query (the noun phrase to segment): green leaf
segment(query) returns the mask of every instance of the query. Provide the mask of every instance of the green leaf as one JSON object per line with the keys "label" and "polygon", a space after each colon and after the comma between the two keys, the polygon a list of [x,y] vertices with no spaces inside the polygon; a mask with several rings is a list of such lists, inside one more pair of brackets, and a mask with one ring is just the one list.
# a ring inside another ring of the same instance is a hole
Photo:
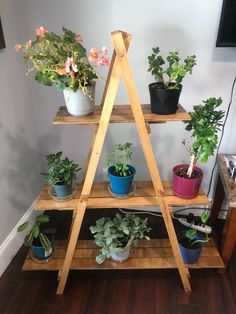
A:
{"label": "green leaf", "polygon": [[25,222],[22,224],[17,228],[17,232],[20,232],[24,230],[28,227],[29,223],[28,221],[26,222]]}
{"label": "green leaf", "polygon": [[107,256],[101,255],[100,255],[96,257],[96,262],[99,264],[101,264],[105,261],[106,257]]}
{"label": "green leaf", "polygon": [[51,249],[51,243],[49,239],[45,234],[41,233],[39,233],[39,237],[42,247],[47,251]]}

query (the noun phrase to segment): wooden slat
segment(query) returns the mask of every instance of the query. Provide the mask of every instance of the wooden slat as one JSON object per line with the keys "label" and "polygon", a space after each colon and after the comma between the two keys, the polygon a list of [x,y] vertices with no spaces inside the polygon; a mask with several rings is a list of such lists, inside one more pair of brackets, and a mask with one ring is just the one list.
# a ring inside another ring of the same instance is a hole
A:
{"label": "wooden slat", "polygon": [[[101,116],[102,106],[95,106],[95,110],[93,114],[83,117],[77,117],[69,115],[68,111],[67,111],[65,106],[61,106],[58,111],[53,121],[53,124],[77,124],[81,125],[98,124]],[[145,121],[149,123],[161,123],[175,121],[188,121],[191,119],[189,115],[180,104],[178,109],[175,114],[167,115],[158,115],[151,112],[150,105],[146,104],[141,106],[142,110]],[[134,119],[130,105],[115,105],[113,108],[110,123],[127,123],[134,122]]]}
{"label": "wooden slat", "polygon": [[[159,205],[152,182],[150,181],[135,181],[136,189],[134,195],[130,198],[121,200],[115,198],[111,196],[108,190],[108,182],[102,182],[93,184],[88,203],[87,208],[95,208],[126,207],[157,206]],[[77,184],[77,191],[73,199],[66,202],[57,202],[52,199],[48,192],[50,186],[46,184],[43,189],[40,193],[35,205],[35,210],[53,210],[51,209],[66,210],[77,209],[78,204],[81,194],[82,184]],[[199,194],[196,198],[188,200],[189,199],[182,199],[177,197],[173,194],[172,185],[172,181],[167,181],[163,180],[162,182],[164,189],[164,198],[166,202],[169,206],[178,206],[201,205],[205,205],[210,203],[208,199],[201,189],[200,190]]]}
{"label": "wooden slat", "polygon": [[[133,248],[129,259],[122,263],[117,263],[107,259],[104,264],[99,265],[95,262],[95,258],[99,253],[99,248],[95,245],[93,240],[78,240],[71,265],[71,269],[129,269],[141,269],[178,268],[171,247],[170,241],[166,239],[153,239],[149,241],[139,241],[139,245],[137,248]],[[55,253],[52,259],[46,263],[36,263],[30,258],[30,254],[28,254],[23,266],[23,270],[59,270],[61,269],[66,252],[66,241],[58,241],[56,247]],[[203,249],[200,257],[197,263],[192,265],[185,265],[190,268],[224,268],[224,264],[215,245],[214,240],[211,239]]]}

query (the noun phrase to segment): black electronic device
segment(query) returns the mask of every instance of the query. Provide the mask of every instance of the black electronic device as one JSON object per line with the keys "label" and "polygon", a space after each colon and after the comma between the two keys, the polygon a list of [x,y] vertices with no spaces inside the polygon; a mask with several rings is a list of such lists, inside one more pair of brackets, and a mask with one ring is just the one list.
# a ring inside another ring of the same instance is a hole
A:
{"label": "black electronic device", "polygon": [[236,1],[234,0],[223,0],[222,8],[217,38],[216,43],[216,47],[236,47]]}

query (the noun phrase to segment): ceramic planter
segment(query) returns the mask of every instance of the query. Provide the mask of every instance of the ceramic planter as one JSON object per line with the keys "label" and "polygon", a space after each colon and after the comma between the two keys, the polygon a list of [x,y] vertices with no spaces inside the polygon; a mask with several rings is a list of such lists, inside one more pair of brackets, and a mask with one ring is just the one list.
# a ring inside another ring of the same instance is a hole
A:
{"label": "ceramic planter", "polygon": [[95,86],[95,83],[87,87],[89,95],[91,95],[90,99],[87,95],[84,95],[82,91],[78,90],[75,92],[67,88],[63,90],[67,111],[73,116],[78,116],[80,117],[85,116],[91,114],[94,110],[95,87]]}
{"label": "ceramic planter", "polygon": [[179,89],[168,89],[164,88],[161,84],[157,83],[153,83],[149,85],[149,89],[151,106],[151,112],[157,114],[164,115],[173,114],[177,112],[179,99],[182,88],[182,84]]}
{"label": "ceramic planter", "polygon": [[198,194],[200,186],[202,181],[203,175],[203,171],[198,167],[194,167],[194,169],[198,171],[200,173],[200,177],[196,178],[184,178],[177,175],[176,172],[177,170],[182,168],[184,169],[188,169],[189,165],[185,164],[180,164],[182,165],[178,165],[173,168],[173,191],[175,195],[181,198],[186,199],[190,199],[195,198]]}
{"label": "ceramic planter", "polygon": [[111,190],[114,194],[121,195],[125,195],[131,192],[132,186],[133,181],[136,171],[134,167],[130,165],[128,165],[129,170],[131,171],[131,175],[123,177],[114,175],[113,172],[114,167],[112,166],[111,165],[108,169],[108,175],[110,182]]}
{"label": "ceramic planter", "polygon": [[[186,230],[182,230],[177,236],[179,242],[179,246],[182,257],[185,264],[193,264],[197,262],[202,250],[203,244],[204,243],[199,243],[198,242],[199,246],[198,248],[188,248],[181,244],[180,241],[181,238],[185,237]],[[202,239],[202,237],[198,232],[197,237],[197,239]]]}
{"label": "ceramic planter", "polygon": [[57,185],[53,185],[53,187],[55,194],[56,197],[61,197],[61,198],[69,196],[72,194],[73,190],[72,184],[68,185],[58,184]]}
{"label": "ceramic planter", "polygon": [[132,243],[132,240],[129,240],[127,244],[124,248],[121,248],[119,252],[111,252],[111,256],[112,260],[116,261],[117,262],[122,262],[128,259],[130,255]]}

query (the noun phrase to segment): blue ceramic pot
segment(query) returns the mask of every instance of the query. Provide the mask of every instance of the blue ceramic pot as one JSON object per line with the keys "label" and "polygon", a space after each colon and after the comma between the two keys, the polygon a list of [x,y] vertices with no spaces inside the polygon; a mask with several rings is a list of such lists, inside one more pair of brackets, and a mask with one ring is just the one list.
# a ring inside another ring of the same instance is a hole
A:
{"label": "blue ceramic pot", "polygon": [[54,185],[53,184],[53,188],[56,196],[59,197],[66,197],[72,194],[73,188],[72,189],[72,184],[68,185],[58,184]]}
{"label": "blue ceramic pot", "polygon": [[136,172],[135,168],[133,166],[129,165],[128,166],[128,167],[131,173],[131,175],[124,177],[117,176],[113,174],[114,167],[112,166],[108,168],[108,174],[110,182],[111,187],[111,191],[115,194],[120,195],[125,195],[131,192],[133,179]]}
{"label": "blue ceramic pot", "polygon": [[[185,264],[192,264],[196,263],[201,253],[202,247],[203,247],[203,243],[199,243],[200,245],[200,247],[198,248],[194,248],[192,249],[184,247],[180,242],[179,245],[182,257]],[[187,230],[184,230],[177,234],[178,241],[181,237],[184,237]],[[197,233],[197,239],[202,239],[202,237],[200,233]]]}

